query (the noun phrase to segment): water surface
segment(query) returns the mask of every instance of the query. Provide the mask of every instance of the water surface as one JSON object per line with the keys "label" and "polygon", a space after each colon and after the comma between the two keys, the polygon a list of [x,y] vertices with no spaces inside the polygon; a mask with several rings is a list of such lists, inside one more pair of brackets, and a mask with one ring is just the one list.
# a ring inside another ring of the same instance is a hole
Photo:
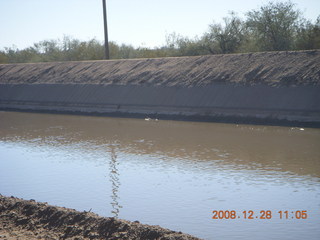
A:
{"label": "water surface", "polygon": [[[8,196],[12,195],[26,199],[32,199],[84,211],[92,211],[104,216],[111,216],[147,224],[158,225],[174,230],[188,233],[204,239],[320,239],[320,129],[224,124],[132,119],[6,112],[0,112],[0,193]],[[212,219],[213,210],[236,210],[240,218],[232,219]],[[259,216],[261,210],[272,210],[272,219],[244,219],[242,211],[255,210],[255,216]],[[292,219],[292,212],[306,210],[308,215],[307,219]],[[289,219],[280,219],[278,211],[289,211]]]}

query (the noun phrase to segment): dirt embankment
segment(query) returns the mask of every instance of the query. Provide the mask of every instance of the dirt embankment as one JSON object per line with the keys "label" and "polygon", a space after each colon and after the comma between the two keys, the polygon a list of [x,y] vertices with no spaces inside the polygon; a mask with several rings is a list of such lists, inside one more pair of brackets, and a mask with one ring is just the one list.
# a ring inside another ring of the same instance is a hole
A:
{"label": "dirt embankment", "polygon": [[33,64],[12,64],[0,65],[0,84],[76,84],[134,85],[153,86],[182,86],[186,87],[203,86],[218,83],[226,83],[250,85],[261,84],[275,86],[320,85],[320,50],[315,50],[311,51],[281,52],[272,52],[241,54],[215,55],[190,57],[147,59],[117,60],[101,61],[65,62],[35,63]]}
{"label": "dirt embankment", "polygon": [[320,126],[320,107],[318,103],[320,98],[320,49],[311,51],[283,52],[273,52],[168,58],[97,61],[43,63],[27,64],[16,64],[0,65],[0,110],[6,110],[99,115],[123,117],[147,117],[165,119],[222,122],[288,125],[295,126]]}
{"label": "dirt embankment", "polygon": [[7,197],[0,195],[0,239],[24,239],[28,240],[33,239],[84,239],[104,239],[117,240],[121,239],[126,240],[136,239],[147,240],[197,240],[198,238],[179,232],[173,231],[156,226],[145,225],[138,222],[132,222],[111,218],[104,218],[89,212],[80,212],[70,209],[59,207],[49,205],[45,203],[38,203],[33,200],[28,201],[12,197]]}

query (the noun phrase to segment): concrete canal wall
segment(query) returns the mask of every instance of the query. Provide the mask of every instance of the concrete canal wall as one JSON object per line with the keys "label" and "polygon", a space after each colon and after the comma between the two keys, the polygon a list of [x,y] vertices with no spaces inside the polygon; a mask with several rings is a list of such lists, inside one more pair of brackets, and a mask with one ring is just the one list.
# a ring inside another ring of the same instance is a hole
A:
{"label": "concrete canal wall", "polygon": [[103,61],[72,62],[0,65],[0,109],[5,110],[38,111],[89,114],[98,114],[114,116],[150,117],[155,118],[254,123],[320,126],[320,51],[281,52],[238,54],[172,58],[121,60]]}

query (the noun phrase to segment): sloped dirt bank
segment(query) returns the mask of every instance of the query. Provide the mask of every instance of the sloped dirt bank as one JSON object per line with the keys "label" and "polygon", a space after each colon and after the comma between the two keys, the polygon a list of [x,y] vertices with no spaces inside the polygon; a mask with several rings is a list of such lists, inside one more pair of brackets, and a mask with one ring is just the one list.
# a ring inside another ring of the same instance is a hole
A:
{"label": "sloped dirt bank", "polygon": [[20,64],[0,64],[0,84],[87,84],[120,85],[165,86],[176,86],[185,87],[204,86],[217,83],[223,83],[249,85],[261,84],[275,86],[310,85],[320,85],[319,67],[320,61],[320,50],[313,50],[311,51],[273,52],[267,52],[240,54],[210,55],[204,56],[167,58],[94,61],[68,62],[55,62]]}
{"label": "sloped dirt bank", "polygon": [[75,210],[59,207],[49,205],[45,203],[39,203],[33,200],[28,201],[13,197],[7,197],[0,195],[0,239],[80,239],[125,239],[129,240],[133,239],[150,240],[194,240],[198,239],[193,236],[173,231],[156,226],[145,225],[138,222],[132,222],[111,218],[104,218],[90,212],[79,212]]}
{"label": "sloped dirt bank", "polygon": [[281,125],[310,127],[320,127],[320,49],[311,51],[251,53],[171,58],[96,61],[42,63],[26,64],[6,64],[0,65],[0,110],[12,111],[25,111],[98,115],[124,117],[133,117],[199,121]]}

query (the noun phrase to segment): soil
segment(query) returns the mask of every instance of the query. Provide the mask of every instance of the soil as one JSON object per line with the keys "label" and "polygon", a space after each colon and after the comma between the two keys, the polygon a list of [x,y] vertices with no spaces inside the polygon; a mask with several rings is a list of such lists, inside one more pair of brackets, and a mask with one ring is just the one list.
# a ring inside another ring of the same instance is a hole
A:
{"label": "soil", "polygon": [[0,239],[24,239],[28,240],[33,239],[44,239],[48,240],[55,239],[71,239],[75,240],[96,239],[108,239],[113,240],[117,239],[131,240],[135,239],[148,240],[196,240],[199,239],[190,235],[165,229],[158,226],[153,226],[142,224],[137,221],[133,222],[112,218],[104,218],[90,212],[81,212],[71,209],[49,205],[46,203],[40,203],[33,200],[25,200],[13,197],[7,197],[0,195]]}
{"label": "soil", "polygon": [[310,51],[276,52],[270,52],[239,54],[213,55],[204,56],[144,59],[70,62],[56,62],[40,63],[18,64],[0,64],[0,84],[92,84],[117,85],[170,86],[183,86],[187,87],[200,86],[204,86],[217,83],[225,83],[251,85],[260,84],[275,86],[320,85],[320,50],[312,50]]}

